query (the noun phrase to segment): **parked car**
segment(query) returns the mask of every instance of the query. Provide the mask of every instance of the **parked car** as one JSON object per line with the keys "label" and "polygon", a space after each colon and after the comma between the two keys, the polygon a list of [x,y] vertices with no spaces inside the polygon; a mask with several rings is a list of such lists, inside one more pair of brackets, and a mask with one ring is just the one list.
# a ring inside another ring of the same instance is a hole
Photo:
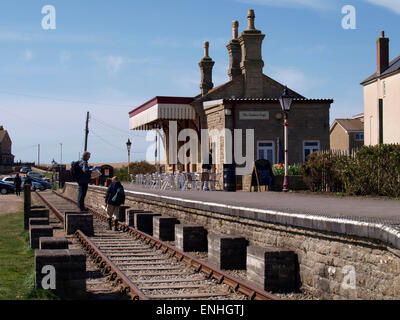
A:
{"label": "parked car", "polygon": [[28,176],[31,178],[41,178],[45,177],[45,175],[41,173],[33,171],[31,171],[27,173],[27,177]]}
{"label": "parked car", "polygon": [[20,173],[27,173],[31,171],[32,170],[28,167],[23,167],[20,169]]}
{"label": "parked car", "polygon": [[14,185],[14,183],[15,177],[3,177],[5,178],[1,179],[1,181],[6,183]]}
{"label": "parked car", "polygon": [[15,190],[14,186],[8,183],[7,183],[0,181],[0,193],[4,195],[8,193],[14,193],[15,191]]}
{"label": "parked car", "polygon": [[[37,181],[37,179],[35,178],[30,179],[32,180],[31,187],[31,191],[35,191],[38,190],[43,191],[47,189],[47,187],[41,183]],[[22,189],[24,186],[26,178],[24,177],[20,180],[22,180]]]}
{"label": "parked car", "polygon": [[49,189],[51,188],[51,184],[49,182],[42,180],[44,179],[35,178],[31,178],[31,180],[37,184],[39,184],[41,187],[38,189],[43,190]]}

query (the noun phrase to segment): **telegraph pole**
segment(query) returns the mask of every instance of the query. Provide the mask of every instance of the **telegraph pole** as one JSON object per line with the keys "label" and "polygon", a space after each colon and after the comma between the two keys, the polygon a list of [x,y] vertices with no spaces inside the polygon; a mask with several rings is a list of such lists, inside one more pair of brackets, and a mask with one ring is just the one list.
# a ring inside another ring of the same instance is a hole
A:
{"label": "telegraph pole", "polygon": [[38,165],[40,165],[40,144],[38,144]]}
{"label": "telegraph pole", "polygon": [[62,145],[64,144],[60,143],[61,149],[61,159],[60,164],[62,164]]}
{"label": "telegraph pole", "polygon": [[87,112],[86,124],[85,135],[85,143],[84,150],[86,153],[87,149],[88,140],[89,128],[89,112]]}

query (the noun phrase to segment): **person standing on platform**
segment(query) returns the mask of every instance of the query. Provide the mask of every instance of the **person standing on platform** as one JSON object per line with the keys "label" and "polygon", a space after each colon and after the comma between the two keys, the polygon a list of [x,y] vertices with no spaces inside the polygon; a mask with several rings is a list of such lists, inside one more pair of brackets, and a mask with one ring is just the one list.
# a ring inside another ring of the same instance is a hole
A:
{"label": "person standing on platform", "polygon": [[22,181],[18,173],[17,173],[15,178],[14,180],[15,192],[17,196],[20,196],[21,189],[21,185]]}
{"label": "person standing on platform", "polygon": [[84,205],[84,201],[87,193],[89,182],[90,184],[91,177],[91,173],[92,171],[88,164],[88,160],[89,160],[91,155],[90,152],[84,152],[82,156],[82,158],[79,162],[79,165],[80,171],[77,175],[77,181],[79,186],[78,191],[78,204],[80,211],[85,212],[89,211],[88,210]]}
{"label": "person standing on platform", "polygon": [[[212,167],[212,155],[210,152],[209,157],[209,159],[208,164],[204,163],[203,163],[202,167],[203,171],[202,176],[202,182],[204,182],[203,191],[209,191],[209,182],[210,174]],[[200,188],[201,189],[202,185]]]}
{"label": "person standing on platform", "polygon": [[112,230],[112,219],[114,219],[114,230],[117,231],[118,229],[118,222],[119,218],[120,206],[125,203],[125,196],[124,189],[121,183],[119,182],[117,177],[113,177],[111,184],[107,190],[105,198],[105,203],[106,201],[108,219],[107,219],[109,230]]}

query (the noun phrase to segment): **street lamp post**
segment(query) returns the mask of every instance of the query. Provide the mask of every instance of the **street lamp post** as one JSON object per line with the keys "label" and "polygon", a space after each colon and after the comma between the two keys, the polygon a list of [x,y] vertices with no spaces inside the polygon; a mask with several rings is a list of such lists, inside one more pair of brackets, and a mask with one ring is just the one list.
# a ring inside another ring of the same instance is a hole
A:
{"label": "street lamp post", "polygon": [[126,144],[128,152],[128,175],[130,175],[130,156],[131,146],[132,144],[129,138],[128,139],[128,140]]}
{"label": "street lamp post", "polygon": [[284,114],[284,154],[285,170],[283,188],[283,192],[287,192],[289,191],[288,186],[289,188],[288,177],[288,114],[290,110],[293,101],[293,97],[288,93],[288,90],[286,86],[282,95],[279,100]]}

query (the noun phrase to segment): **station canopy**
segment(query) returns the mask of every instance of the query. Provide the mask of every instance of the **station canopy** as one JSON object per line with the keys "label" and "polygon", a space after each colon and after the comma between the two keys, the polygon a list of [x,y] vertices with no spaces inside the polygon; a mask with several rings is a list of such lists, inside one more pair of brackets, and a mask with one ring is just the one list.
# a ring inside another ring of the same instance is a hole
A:
{"label": "station canopy", "polygon": [[150,130],[158,128],[160,122],[164,120],[195,120],[196,116],[196,113],[194,109],[190,104],[195,99],[184,97],[163,97],[157,96],[133,110],[129,114],[130,119],[129,124],[131,130]]}

